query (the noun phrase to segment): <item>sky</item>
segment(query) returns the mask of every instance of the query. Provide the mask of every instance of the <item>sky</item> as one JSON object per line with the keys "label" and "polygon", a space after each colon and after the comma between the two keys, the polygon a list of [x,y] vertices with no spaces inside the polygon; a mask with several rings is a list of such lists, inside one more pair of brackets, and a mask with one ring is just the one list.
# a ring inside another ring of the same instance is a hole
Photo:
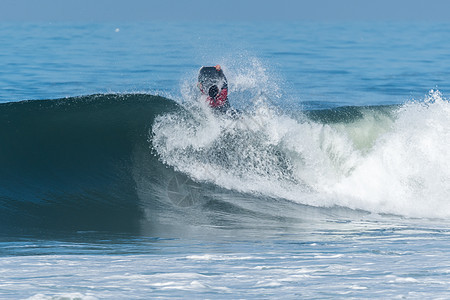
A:
{"label": "sky", "polygon": [[0,0],[0,21],[37,22],[133,22],[162,20],[167,21],[218,21],[222,22],[235,21],[377,21],[437,21],[441,22],[450,21],[450,1],[444,0],[281,0],[226,0],[222,1],[212,0],[49,0]]}

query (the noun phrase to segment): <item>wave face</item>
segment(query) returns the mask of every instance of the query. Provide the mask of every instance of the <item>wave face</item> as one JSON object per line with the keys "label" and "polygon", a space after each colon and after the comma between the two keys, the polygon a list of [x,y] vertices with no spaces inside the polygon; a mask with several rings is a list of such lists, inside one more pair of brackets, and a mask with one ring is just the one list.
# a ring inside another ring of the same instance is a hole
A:
{"label": "wave face", "polygon": [[148,140],[148,133],[154,118],[157,114],[179,109],[174,102],[158,96],[133,94],[135,95],[96,95],[55,100],[46,100],[15,102],[0,105],[0,228],[13,227],[29,227],[69,229],[124,230],[134,230],[138,227],[142,212],[133,177],[135,157],[140,156],[152,165],[152,175],[158,176],[158,168],[166,169],[151,153]]}
{"label": "wave face", "polygon": [[142,224],[171,224],[175,222],[206,223],[221,226],[221,222],[254,222],[257,217],[266,221],[303,216],[312,208],[343,207],[375,213],[383,213],[417,217],[448,217],[450,213],[450,155],[447,149],[450,144],[450,104],[437,92],[432,92],[425,101],[397,106],[350,107],[320,110],[284,112],[262,101],[235,116],[217,115],[200,105],[183,107],[166,98],[142,94],[120,95],[95,95],[55,100],[29,101],[0,104],[0,224],[2,229],[23,228],[94,230],[142,231]]}

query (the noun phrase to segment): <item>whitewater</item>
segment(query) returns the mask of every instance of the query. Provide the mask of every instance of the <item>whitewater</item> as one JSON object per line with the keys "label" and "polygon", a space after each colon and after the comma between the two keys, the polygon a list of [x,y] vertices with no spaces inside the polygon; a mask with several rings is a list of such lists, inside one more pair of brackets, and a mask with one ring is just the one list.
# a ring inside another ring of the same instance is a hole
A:
{"label": "whitewater", "polygon": [[[271,105],[279,88],[270,86],[268,78],[259,64],[255,64],[250,70],[259,70],[260,74],[253,73],[247,78],[241,74],[236,79],[234,94],[238,100],[242,93],[251,99],[244,111],[237,116],[219,116],[206,107],[195,93],[185,96],[189,99],[198,99],[193,104],[198,106],[192,114],[171,114],[158,116],[152,130],[151,142],[163,162],[199,181],[210,182],[227,189],[285,199],[308,205],[327,207],[339,206],[379,213],[395,214],[412,217],[448,217],[450,213],[448,201],[450,197],[450,157],[446,149],[450,142],[450,104],[438,90],[431,90],[422,101],[411,101],[398,106],[349,107],[334,110],[310,111],[292,110],[288,113],[281,108]],[[256,95],[251,95],[251,91],[256,91]],[[257,77],[261,82],[254,82]]]}
{"label": "whitewater", "polygon": [[[275,299],[406,298],[411,299],[446,298],[449,290],[450,178],[450,108],[447,64],[448,24],[246,24],[251,37],[243,38],[239,24],[226,26],[235,38],[223,39],[220,49],[209,46],[224,26],[180,23],[108,24],[0,24],[0,38],[6,51],[0,58],[0,288],[1,299],[147,299],[151,298],[214,299]],[[237,113],[219,114],[209,109],[195,85],[199,67],[220,63],[228,79],[230,103]],[[414,42],[416,36],[428,36],[428,45]]]}

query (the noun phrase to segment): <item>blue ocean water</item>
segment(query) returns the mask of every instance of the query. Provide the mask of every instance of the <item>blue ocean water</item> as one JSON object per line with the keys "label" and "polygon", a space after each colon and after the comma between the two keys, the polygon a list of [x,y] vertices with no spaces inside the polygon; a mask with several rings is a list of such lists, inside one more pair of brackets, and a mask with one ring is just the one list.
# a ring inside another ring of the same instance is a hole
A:
{"label": "blue ocean water", "polygon": [[450,33],[448,24],[420,23],[251,23],[224,24],[188,23],[98,24],[30,24],[2,23],[0,39],[1,45],[1,88],[0,101],[4,102],[28,99],[46,99],[106,92],[168,92],[178,94],[180,89],[180,81],[190,77],[202,65],[221,63],[234,70],[252,58],[258,59],[270,72],[271,79],[283,82],[291,95],[298,101],[313,101],[352,105],[401,103],[412,98],[422,98],[429,90],[437,87],[445,92],[448,88],[447,78],[450,72],[445,67],[450,59],[446,49]]}
{"label": "blue ocean water", "polygon": [[[171,23],[158,22],[129,24],[96,23],[0,23],[0,299],[138,299],[161,298],[205,299],[238,298],[313,299],[334,298],[446,298],[449,292],[450,176],[450,105],[448,99],[450,24],[432,23]],[[239,118],[219,117],[204,106],[194,85],[200,66],[221,64],[228,79],[230,104],[240,110]]]}

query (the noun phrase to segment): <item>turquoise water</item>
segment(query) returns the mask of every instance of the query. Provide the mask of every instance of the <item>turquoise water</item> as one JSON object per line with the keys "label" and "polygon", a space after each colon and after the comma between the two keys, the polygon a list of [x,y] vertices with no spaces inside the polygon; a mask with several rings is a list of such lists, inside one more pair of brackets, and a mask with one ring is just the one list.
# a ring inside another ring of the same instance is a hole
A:
{"label": "turquoise water", "polygon": [[[446,298],[450,287],[449,277],[450,156],[450,108],[448,96],[450,24],[426,23],[158,23],[124,24],[0,23],[0,298],[9,299],[235,299],[413,298]],[[194,84],[200,66],[221,64],[229,82],[231,105],[239,109],[239,117],[216,116],[203,105]]]}

